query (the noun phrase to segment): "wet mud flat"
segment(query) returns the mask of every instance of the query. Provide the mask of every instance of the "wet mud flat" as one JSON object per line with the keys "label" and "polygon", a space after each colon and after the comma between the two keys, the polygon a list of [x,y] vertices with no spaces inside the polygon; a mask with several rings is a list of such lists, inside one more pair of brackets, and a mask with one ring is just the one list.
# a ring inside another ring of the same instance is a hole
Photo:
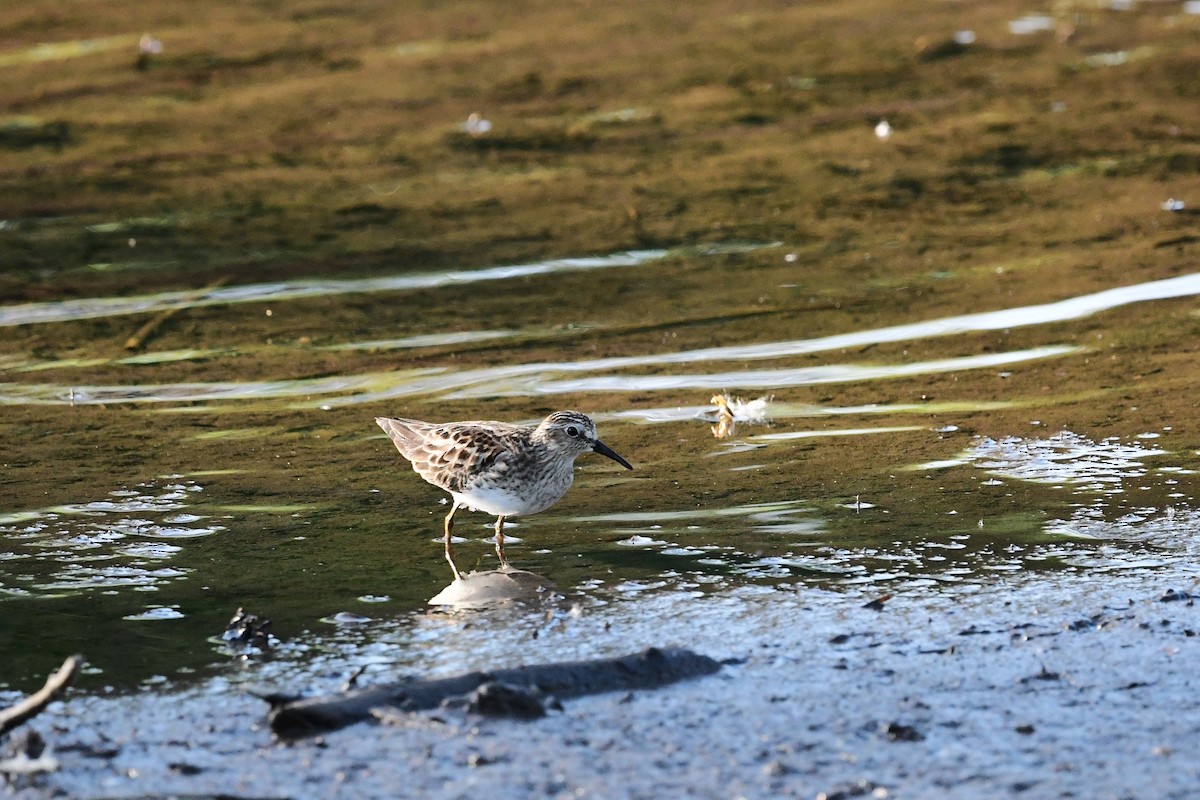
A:
{"label": "wet mud flat", "polygon": [[[1170,587],[1170,576],[1132,570],[1096,580],[1086,575],[1010,576],[986,585],[966,584],[926,595],[906,593],[880,603],[867,592],[827,592],[799,586],[742,589],[701,598],[671,592],[596,608],[536,638],[514,634],[503,662],[536,661],[542,653],[612,654],[671,638],[727,662],[718,673],[653,691],[613,693],[573,699],[536,721],[483,717],[453,708],[397,716],[391,724],[364,723],[290,744],[275,743],[266,724],[267,704],[246,692],[276,689],[255,679],[257,667],[180,690],[148,691],[128,697],[72,696],[31,723],[51,741],[61,771],[11,783],[8,794],[19,799],[176,796],[283,797],[469,797],[664,797],[1192,797],[1199,777],[1200,700],[1194,690],[1194,664],[1200,652],[1200,615],[1187,592]],[[322,678],[330,689],[347,676],[329,662]]]}

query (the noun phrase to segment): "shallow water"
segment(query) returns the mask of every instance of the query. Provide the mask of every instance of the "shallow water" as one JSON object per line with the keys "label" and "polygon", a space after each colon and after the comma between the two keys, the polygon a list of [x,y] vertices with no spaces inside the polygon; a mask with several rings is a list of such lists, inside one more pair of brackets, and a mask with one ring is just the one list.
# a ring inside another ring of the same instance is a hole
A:
{"label": "shallow water", "polygon": [[[549,409],[572,406],[596,415],[604,440],[638,467],[626,475],[595,459],[582,459],[576,489],[552,511],[512,523],[511,558],[587,602],[624,603],[665,589],[683,598],[748,586],[800,582],[833,589],[875,586],[889,593],[926,592],[1014,571],[1165,570],[1194,577],[1197,453],[1166,424],[1097,439],[1076,430],[1052,429],[1038,419],[1097,395],[1093,386],[1038,392],[1043,370],[1075,370],[1103,352],[1095,343],[1154,318],[1158,300],[1200,291],[1194,276],[1112,289],[1047,303],[795,339],[810,326],[783,313],[756,316],[731,344],[721,295],[674,310],[672,322],[650,328],[561,306],[583,271],[597,293],[620,287],[633,310],[673,305],[674,280],[646,281],[666,252],[454,271],[435,278],[377,278],[321,295],[321,338],[275,342],[244,322],[249,308],[259,328],[312,311],[306,283],[221,291],[225,300],[191,298],[180,312],[209,305],[183,350],[173,332],[135,356],[105,356],[110,348],[79,342],[69,358],[27,359],[10,347],[0,399],[12,413],[6,503],[0,514],[0,594],[8,607],[9,681],[25,686],[62,650],[87,653],[94,681],[117,687],[204,674],[228,660],[228,648],[214,637],[238,606],[272,619],[299,664],[337,639],[334,619],[405,620],[449,579],[436,541],[444,500],[407,469],[370,420],[375,414],[536,420]],[[11,325],[35,319],[65,341],[96,315],[163,307],[165,299],[80,299],[0,310]],[[779,269],[782,249],[738,247],[673,252],[673,274],[703,285],[731,269]],[[344,315],[403,305],[418,286],[423,299],[396,329],[373,324],[368,337],[333,324]],[[488,296],[456,291],[478,279],[536,294],[533,305],[516,304],[499,327],[488,315]],[[460,524],[460,567],[492,566],[488,520],[470,514]],[[711,394],[727,390],[766,399],[719,437]],[[974,354],[978,331],[1028,329],[1019,343]],[[440,291],[466,329],[448,332],[437,319]],[[1118,319],[1104,313],[1123,305],[1135,313]],[[863,349],[887,343],[905,345],[876,354]]]}
{"label": "shallow water", "polygon": [[[576,488],[554,509],[513,523],[512,560],[551,579],[579,607],[658,602],[681,619],[690,601],[768,587],[953,599],[1007,575],[1130,576],[1194,584],[1200,410],[1194,400],[1196,305],[1196,24],[1190,3],[1119,3],[1043,16],[1015,6],[697,3],[653,9],[540,4],[470,16],[453,7],[203,6],[188,16],[116,3],[85,13],[35,0],[15,13],[0,58],[10,117],[0,124],[0,442],[0,683],[25,688],[77,650],[91,661],[84,689],[184,682],[247,665],[217,637],[238,606],[275,621],[279,660],[297,675],[318,667],[311,654],[353,639],[340,671],[383,630],[419,631],[391,660],[415,665],[450,615],[424,606],[449,580],[438,542],[445,498],[410,472],[371,420],[378,415],[535,421],[564,406],[592,413],[606,442],[638,467],[630,474],[597,457],[580,460]],[[489,519],[469,514],[458,523],[460,567],[494,567]],[[540,610],[480,621],[495,638],[539,629]],[[747,416],[729,421],[710,403],[719,392]],[[472,112],[493,124],[486,137],[462,129]],[[436,668],[453,671],[454,642],[446,643]],[[137,52],[143,27],[161,52]]]}

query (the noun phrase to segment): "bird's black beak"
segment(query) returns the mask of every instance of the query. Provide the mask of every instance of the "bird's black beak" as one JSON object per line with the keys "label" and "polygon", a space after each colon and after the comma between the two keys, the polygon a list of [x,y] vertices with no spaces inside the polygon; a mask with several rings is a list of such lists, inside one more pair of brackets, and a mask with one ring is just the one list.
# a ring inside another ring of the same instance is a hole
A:
{"label": "bird's black beak", "polygon": [[603,455],[615,461],[623,466],[627,469],[633,470],[632,465],[614,451],[597,439],[593,445],[593,451]]}

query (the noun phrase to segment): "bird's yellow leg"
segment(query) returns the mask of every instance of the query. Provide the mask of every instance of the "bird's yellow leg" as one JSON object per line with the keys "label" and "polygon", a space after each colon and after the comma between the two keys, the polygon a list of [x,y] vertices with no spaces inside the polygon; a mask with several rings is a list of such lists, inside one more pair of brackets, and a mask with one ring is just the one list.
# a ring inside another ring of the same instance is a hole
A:
{"label": "bird's yellow leg", "polygon": [[500,563],[502,567],[508,567],[509,565],[504,552],[504,546],[503,525],[505,520],[505,516],[498,516],[495,527],[496,550]]}
{"label": "bird's yellow leg", "polygon": [[453,559],[452,536],[454,516],[456,512],[461,506],[457,503],[453,503],[450,511],[445,519],[444,527],[445,533],[444,537],[445,553],[445,557],[451,568],[454,575],[454,580],[461,580],[462,576]]}

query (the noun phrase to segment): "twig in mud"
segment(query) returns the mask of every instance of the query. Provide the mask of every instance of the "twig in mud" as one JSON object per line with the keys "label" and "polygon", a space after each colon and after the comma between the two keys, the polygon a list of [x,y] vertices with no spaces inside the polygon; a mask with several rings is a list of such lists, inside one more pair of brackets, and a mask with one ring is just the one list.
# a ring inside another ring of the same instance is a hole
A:
{"label": "twig in mud", "polygon": [[74,681],[84,661],[82,656],[74,655],[67,658],[57,672],[50,676],[40,690],[8,709],[0,710],[0,736],[37,715],[67,687]]}
{"label": "twig in mud", "polygon": [[229,281],[229,277],[222,277],[190,295],[183,298],[175,304],[161,311],[145,323],[132,335],[125,342],[123,347],[127,350],[138,350],[144,343],[166,320],[185,307],[190,302],[198,299]]}
{"label": "twig in mud", "polygon": [[342,685],[341,690],[343,693],[351,691],[357,687],[358,678],[364,674],[367,669],[367,665],[361,665],[356,669]]}

